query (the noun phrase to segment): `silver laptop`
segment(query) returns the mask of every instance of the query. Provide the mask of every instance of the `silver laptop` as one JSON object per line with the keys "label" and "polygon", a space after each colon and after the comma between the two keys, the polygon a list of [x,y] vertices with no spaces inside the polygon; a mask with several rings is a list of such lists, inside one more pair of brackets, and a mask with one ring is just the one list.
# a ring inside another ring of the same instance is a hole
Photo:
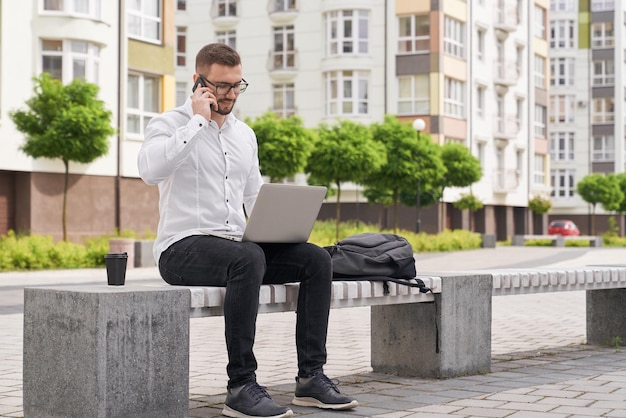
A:
{"label": "silver laptop", "polygon": [[326,194],[327,188],[322,186],[305,186],[274,183],[265,183],[261,187],[253,209],[249,215],[243,236],[237,236],[222,232],[209,232],[208,234],[237,241],[248,241],[262,243],[298,243],[308,241],[311,232]]}

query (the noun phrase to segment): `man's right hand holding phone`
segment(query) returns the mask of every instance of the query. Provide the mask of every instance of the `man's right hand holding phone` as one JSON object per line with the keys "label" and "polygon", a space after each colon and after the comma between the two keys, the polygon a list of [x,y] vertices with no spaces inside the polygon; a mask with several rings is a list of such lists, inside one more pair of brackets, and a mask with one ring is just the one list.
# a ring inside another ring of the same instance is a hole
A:
{"label": "man's right hand holding phone", "polygon": [[193,93],[191,96],[192,104],[192,110],[194,114],[202,115],[207,121],[211,120],[212,111],[217,110],[218,105],[216,96],[211,91],[204,81],[202,76],[197,75],[195,83],[192,89]]}

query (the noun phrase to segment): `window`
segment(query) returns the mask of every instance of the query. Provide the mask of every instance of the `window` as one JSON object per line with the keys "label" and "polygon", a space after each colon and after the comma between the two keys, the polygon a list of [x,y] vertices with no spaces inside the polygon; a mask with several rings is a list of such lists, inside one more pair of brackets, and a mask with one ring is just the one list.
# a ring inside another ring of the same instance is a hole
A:
{"label": "window", "polygon": [[614,137],[610,135],[604,136],[593,136],[593,154],[592,158],[594,162],[599,162],[614,161],[615,157],[615,144]]}
{"label": "window", "polygon": [[575,95],[552,95],[550,98],[550,123],[574,123],[575,101]]}
{"label": "window", "polygon": [[272,86],[273,90],[273,111],[280,116],[286,118],[295,114],[296,113],[295,104],[295,90],[294,83],[290,83],[286,84],[275,84]]}
{"label": "window", "polygon": [[568,198],[574,196],[574,169],[556,169],[551,171],[551,184],[552,188],[551,195],[553,197],[557,197]]}
{"label": "window", "polygon": [[552,0],[550,3],[550,10],[553,11],[574,11],[574,0]]}
{"label": "window", "polygon": [[534,36],[541,39],[546,39],[546,10],[542,7],[535,5],[534,10],[534,24],[535,22],[534,31]]}
{"label": "window", "polygon": [[281,69],[291,69],[295,68],[295,42],[294,25],[279,27],[274,27],[274,42],[272,54],[272,67],[274,70]]}
{"label": "window", "polygon": [[551,22],[550,33],[550,47],[557,49],[574,48],[574,36],[575,26],[573,20],[555,20]]}
{"label": "window", "polygon": [[574,85],[574,58],[551,58],[550,63],[550,86],[570,86]]}
{"label": "window", "polygon": [[515,115],[518,128],[518,131],[521,126],[522,126],[524,119],[524,105],[525,101],[522,97],[516,99],[516,111]]}
{"label": "window", "polygon": [[412,15],[410,16],[403,16],[399,17],[398,53],[401,54],[424,53],[429,51],[430,34],[429,15]]}
{"label": "window", "polygon": [[534,133],[536,137],[541,138],[546,138],[547,111],[546,107],[537,104],[535,105],[534,120]]}
{"label": "window", "polygon": [[127,2],[128,6],[127,14],[128,24],[128,32],[130,37],[136,38],[156,43],[161,41],[161,15],[160,0],[135,0]]}
{"label": "window", "polygon": [[236,32],[234,31],[220,31],[216,32],[216,41],[219,43],[223,43],[233,48],[234,49],[236,49]]}
{"label": "window", "polygon": [[601,22],[597,23],[593,23],[591,27],[591,44],[593,48],[612,48],[614,45],[614,34],[613,23],[609,22]]}
{"label": "window", "polygon": [[595,86],[610,85],[614,85],[615,74],[614,61],[610,60],[605,61],[594,61],[592,65],[593,65],[592,84]]}
{"label": "window", "polygon": [[186,10],[186,0],[177,0],[177,10]]}
{"label": "window", "polygon": [[485,103],[486,87],[481,85],[478,85],[476,91],[476,113],[478,117],[483,118],[485,117]]}
{"label": "window", "polygon": [[477,31],[477,35],[476,40],[477,43],[476,48],[476,56],[479,61],[484,62],[485,60],[485,30],[481,28],[480,27]]}
{"label": "window", "polygon": [[60,12],[68,14],[77,14],[86,15],[95,18],[101,18],[101,0],[43,0],[43,10],[45,11]]}
{"label": "window", "polygon": [[460,118],[464,118],[465,114],[464,103],[464,82],[447,77],[444,79],[444,114],[454,117]]}
{"label": "window", "polygon": [[186,41],[187,27],[177,27],[177,38],[176,61],[176,66],[186,66]]}
{"label": "window", "polygon": [[522,76],[524,73],[524,56],[525,50],[524,52],[524,47],[520,45],[516,47],[516,69],[519,76]]}
{"label": "window", "polygon": [[366,115],[368,112],[368,85],[369,73],[364,71],[335,71],[327,73],[326,78],[326,87],[328,100],[327,105],[327,115]]}
{"label": "window", "polygon": [[403,76],[398,78],[398,115],[430,114],[430,98],[429,75],[424,75]]}
{"label": "window", "polygon": [[327,16],[327,36],[329,40],[328,47],[328,55],[357,54],[368,54],[368,12],[364,10],[341,10],[337,11],[329,12]]}
{"label": "window", "polygon": [[604,11],[615,10],[615,0],[592,0],[591,5],[591,10],[594,11]]}
{"label": "window", "polygon": [[129,136],[136,137],[142,137],[146,126],[153,117],[157,116],[160,111],[159,105],[160,101],[160,81],[158,77],[150,76],[142,74],[133,73],[128,75],[127,92],[127,110],[126,131]]}
{"label": "window", "polygon": [[550,135],[550,156],[553,161],[574,161],[574,138],[575,140],[574,132],[552,132]]}
{"label": "window", "polygon": [[444,49],[445,53],[461,58],[464,58],[464,48],[465,40],[464,23],[450,17],[446,16],[444,20]]}
{"label": "window", "polygon": [[534,162],[533,181],[535,185],[545,185],[546,169],[546,160],[545,155],[539,154],[534,154]]}
{"label": "window", "polygon": [[176,106],[180,106],[184,104],[189,96],[191,92],[188,89],[188,84],[185,82],[176,82]]}
{"label": "window", "polygon": [[297,9],[296,4],[296,0],[273,0],[271,5],[272,9],[270,9],[274,12],[293,11]]}
{"label": "window", "polygon": [[230,16],[235,17],[237,16],[237,0],[217,0],[217,17],[226,17]]}
{"label": "window", "polygon": [[535,54],[534,59],[534,86],[537,88],[546,89],[546,59],[539,55]]}
{"label": "window", "polygon": [[593,100],[592,115],[592,123],[612,123],[614,120],[614,98],[597,98]]}
{"label": "window", "polygon": [[75,79],[82,79],[97,84],[99,80],[100,48],[98,45],[84,41],[60,40],[47,40],[43,39],[41,42],[42,66],[42,72],[48,72],[53,78],[61,80],[64,83],[68,83]]}

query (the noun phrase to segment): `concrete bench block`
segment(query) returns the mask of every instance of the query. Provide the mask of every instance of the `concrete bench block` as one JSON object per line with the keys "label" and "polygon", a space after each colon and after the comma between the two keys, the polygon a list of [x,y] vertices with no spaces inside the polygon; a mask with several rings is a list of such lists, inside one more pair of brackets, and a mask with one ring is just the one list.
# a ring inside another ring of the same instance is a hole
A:
{"label": "concrete bench block", "polygon": [[587,321],[586,325],[587,337],[588,344],[609,345],[613,345],[616,337],[621,338],[621,344],[626,344],[626,302],[626,289],[622,288],[611,289],[591,290],[586,291],[586,313]]}
{"label": "concrete bench block", "polygon": [[[441,294],[435,294],[435,303],[421,303],[375,306],[371,306],[371,361],[373,371],[411,377],[443,378],[489,372],[491,361],[491,338],[492,276],[488,274],[470,274],[463,276],[453,275],[441,277]],[[439,352],[435,349],[439,346]]]}
{"label": "concrete bench block", "polygon": [[190,294],[188,290],[174,288],[162,290],[129,286],[117,287],[92,286],[88,287],[46,288],[26,288],[24,294],[23,395],[25,417],[143,417],[187,417],[189,405],[189,318]]}
{"label": "concrete bench block", "polygon": [[154,240],[136,240],[134,244],[134,248],[135,252],[134,256],[134,266],[139,268],[142,267],[151,267],[156,266],[156,264],[153,253]]}

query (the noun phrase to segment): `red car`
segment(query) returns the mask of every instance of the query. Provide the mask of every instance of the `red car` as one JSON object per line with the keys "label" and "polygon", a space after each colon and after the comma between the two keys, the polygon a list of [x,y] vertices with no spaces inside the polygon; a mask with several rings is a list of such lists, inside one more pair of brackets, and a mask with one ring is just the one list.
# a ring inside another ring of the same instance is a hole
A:
{"label": "red car", "polygon": [[573,236],[580,235],[580,231],[574,222],[567,220],[556,220],[549,223],[548,234],[552,235]]}

